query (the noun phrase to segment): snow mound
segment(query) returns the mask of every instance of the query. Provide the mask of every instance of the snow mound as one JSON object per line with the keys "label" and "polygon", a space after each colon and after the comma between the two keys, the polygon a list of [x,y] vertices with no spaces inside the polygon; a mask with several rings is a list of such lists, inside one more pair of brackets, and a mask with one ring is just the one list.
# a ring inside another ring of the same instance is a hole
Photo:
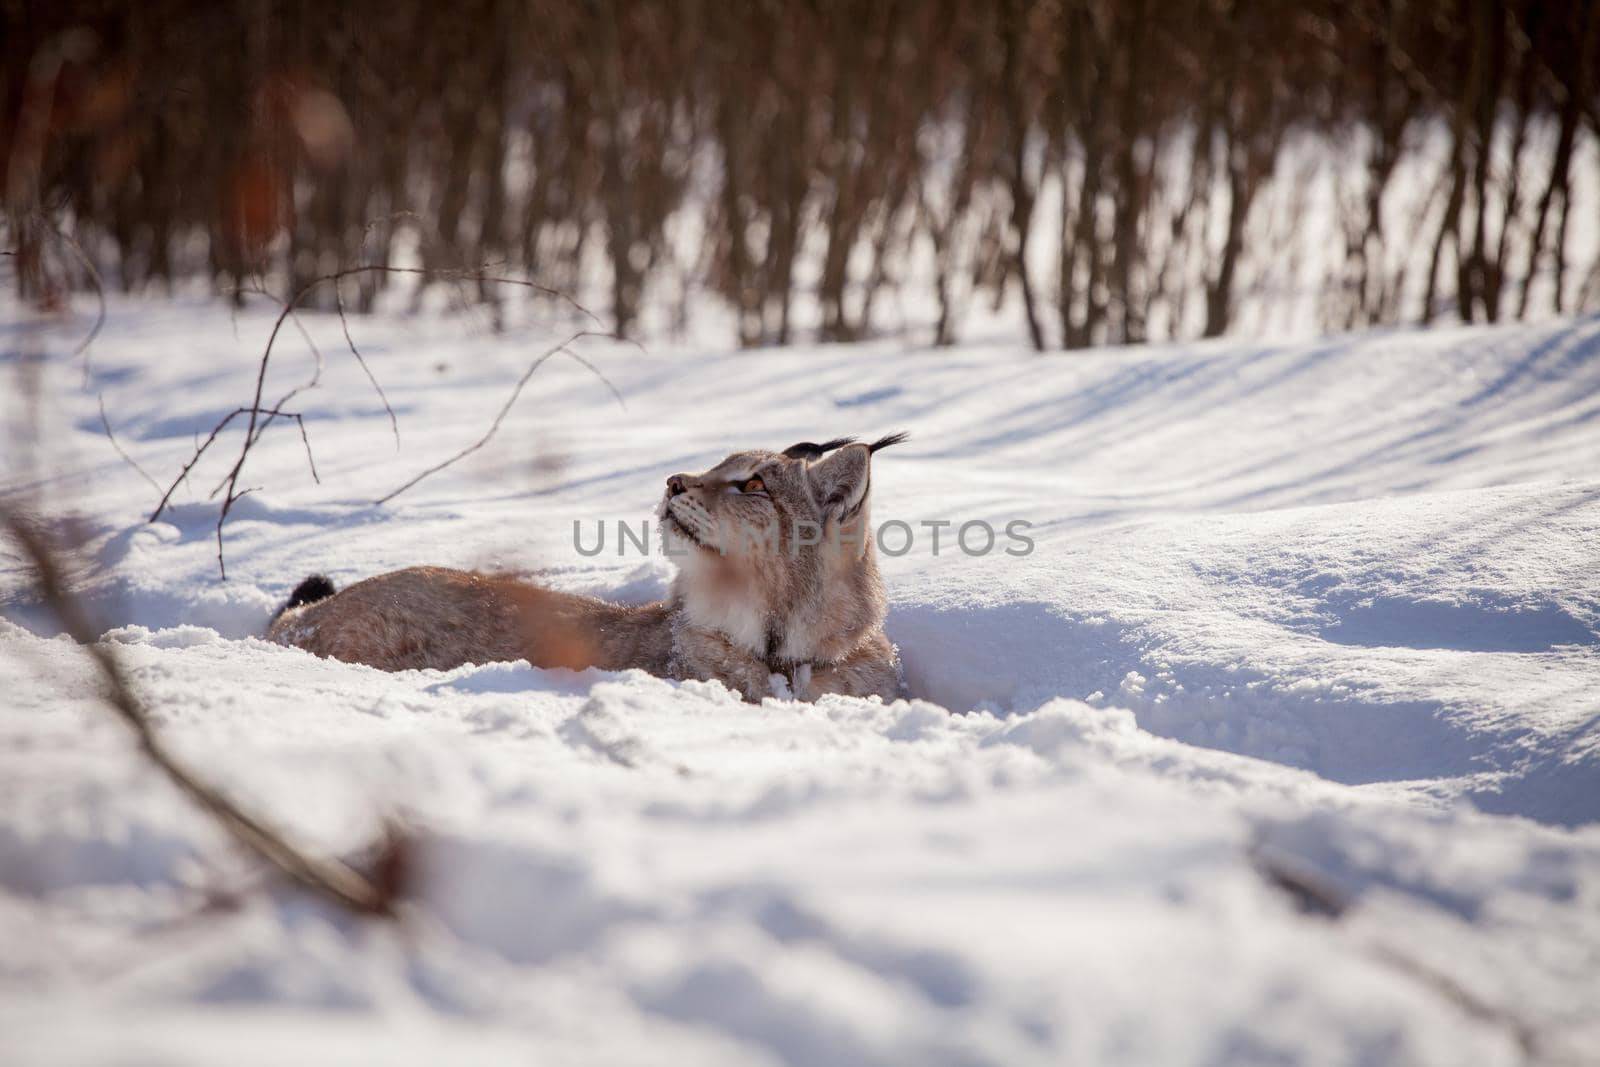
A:
{"label": "snow mound", "polygon": [[[354,323],[402,423],[399,451],[359,369],[341,360],[338,321],[303,316],[328,359],[321,386],[302,395],[321,482],[310,479],[298,433],[269,431],[248,466],[252,486],[225,528],[230,581],[217,580],[212,457],[156,524],[149,489],[104,440],[97,393],[140,466],[166,477],[251,384],[264,316],[189,305],[181,315],[114,301],[82,394],[68,364],[43,421],[62,446],[38,484],[87,540],[75,581],[173,749],[311,848],[348,856],[389,823],[406,827],[416,862],[401,923],[357,923],[270,883],[148,765],[104,708],[90,662],[28,598],[21,564],[0,558],[0,1060],[9,1063],[557,1062],[817,1065],[1298,1062],[1581,1063],[1600,1038],[1600,571],[1600,324],[1375,333],[1287,347],[1214,343],[1041,357],[1005,346],[923,351],[895,341],[750,354],[590,343],[583,352],[624,394],[626,412],[581,365],[550,362],[490,447],[381,508],[371,500],[476,439],[538,345],[429,318]],[[257,639],[272,610],[310,572],[347,582],[415,562],[528,571],[557,586],[641,601],[663,594],[672,570],[661,558],[575,551],[572,525],[645,520],[667,472],[704,466],[733,448],[900,429],[913,440],[876,460],[874,518],[908,523],[915,548],[882,560],[913,700],[742,703],[721,685],[511,663],[392,674],[320,660]],[[956,529],[1025,520],[1031,553],[967,555]],[[285,391],[309,375],[309,359],[283,348],[269,383]]]}

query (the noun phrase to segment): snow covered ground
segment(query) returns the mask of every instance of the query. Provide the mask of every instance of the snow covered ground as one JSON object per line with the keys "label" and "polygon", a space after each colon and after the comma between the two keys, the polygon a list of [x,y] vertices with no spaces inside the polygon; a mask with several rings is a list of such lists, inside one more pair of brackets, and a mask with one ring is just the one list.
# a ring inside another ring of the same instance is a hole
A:
{"label": "snow covered ground", "polygon": [[[543,1064],[1584,1063],[1600,1055],[1600,322],[1376,333],[1284,346],[1230,342],[1037,356],[1004,339],[940,352],[898,340],[753,353],[583,340],[574,346],[617,386],[621,403],[581,364],[557,357],[540,369],[491,445],[382,507],[372,501],[478,437],[530,360],[565,333],[549,321],[493,337],[469,317],[381,317],[352,327],[398,415],[400,440],[329,316],[303,317],[327,361],[318,386],[299,395],[321,483],[292,424],[268,429],[227,529],[228,581],[218,580],[211,488],[239,446],[227,435],[159,523],[144,522],[159,495],[106,441],[99,400],[131,458],[164,483],[221,415],[247,401],[272,313],[182,301],[114,304],[84,381],[71,330],[54,331],[40,422],[53,458],[38,471],[8,442],[4,487],[42,500],[86,540],[76,585],[108,629],[169,743],[244,801],[320,849],[347,854],[398,818],[420,843],[415,897],[400,924],[359,923],[270,884],[133,751],[127,732],[98,705],[92,667],[32,601],[14,554],[0,565],[0,1062],[17,1063],[539,1062]],[[913,701],[741,704],[718,686],[504,664],[395,675],[315,659],[253,638],[296,581],[319,570],[341,583],[414,562],[531,570],[563,588],[648,600],[666,589],[669,561],[616,548],[615,522],[646,520],[667,473],[705,468],[732,449],[906,429],[913,441],[876,458],[874,519],[912,525],[912,550],[883,561]],[[968,556],[951,543],[956,526],[1031,522],[1032,553]],[[1338,918],[1301,910],[1264,868],[1295,873],[1351,902]],[[274,399],[313,373],[305,342],[286,328],[267,389]],[[575,520],[589,545],[602,519],[610,539],[599,557],[574,550]],[[951,521],[934,556],[926,522]]]}

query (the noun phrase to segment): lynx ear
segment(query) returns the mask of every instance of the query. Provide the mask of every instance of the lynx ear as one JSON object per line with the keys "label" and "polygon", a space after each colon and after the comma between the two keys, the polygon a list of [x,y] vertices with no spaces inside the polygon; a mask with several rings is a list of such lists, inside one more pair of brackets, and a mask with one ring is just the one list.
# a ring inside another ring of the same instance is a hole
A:
{"label": "lynx ear", "polygon": [[784,450],[782,455],[791,459],[817,460],[825,454],[855,441],[853,436],[840,438],[836,438],[820,444],[807,441],[797,443]]}
{"label": "lynx ear", "polygon": [[909,438],[909,434],[903,430],[878,439],[868,446],[871,453],[875,453],[884,448],[903,443]]}
{"label": "lynx ear", "polygon": [[858,514],[866,501],[870,486],[870,446],[860,443],[853,443],[839,448],[825,458],[809,465],[807,472],[814,485],[825,516],[830,520],[848,521]]}

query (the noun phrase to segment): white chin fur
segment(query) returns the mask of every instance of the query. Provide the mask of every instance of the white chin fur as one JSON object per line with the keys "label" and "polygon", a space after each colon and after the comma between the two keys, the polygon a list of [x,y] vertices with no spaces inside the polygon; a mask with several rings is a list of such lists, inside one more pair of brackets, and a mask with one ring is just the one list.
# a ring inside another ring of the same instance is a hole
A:
{"label": "white chin fur", "polygon": [[693,580],[693,565],[683,567],[687,579],[683,586],[683,609],[690,624],[698,628],[721,633],[734,644],[756,655],[764,655],[767,637],[765,620],[759,603],[753,598],[706,590]]}

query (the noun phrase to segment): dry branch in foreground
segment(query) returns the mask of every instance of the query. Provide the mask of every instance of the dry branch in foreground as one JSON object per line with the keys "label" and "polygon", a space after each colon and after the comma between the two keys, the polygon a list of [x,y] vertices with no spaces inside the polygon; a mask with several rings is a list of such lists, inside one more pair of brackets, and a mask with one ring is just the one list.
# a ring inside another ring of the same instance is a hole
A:
{"label": "dry branch in foreground", "polygon": [[[1536,1058],[1539,1042],[1537,1030],[1510,1011],[1480,997],[1448,974],[1390,945],[1369,942],[1359,946],[1370,959],[1387,968],[1404,974],[1454,1006],[1465,1015],[1502,1028],[1514,1039],[1524,1054]],[[1355,903],[1355,897],[1308,863],[1292,855],[1258,841],[1250,850],[1250,860],[1263,879],[1289,896],[1299,910],[1335,922],[1342,918]]]}
{"label": "dry branch in foreground", "polygon": [[[157,735],[115,651],[101,640],[79,600],[67,589],[61,560],[44,535],[10,509],[0,513],[0,522],[35,570],[38,592],[69,635],[89,652],[106,683],[105,704],[134,733],[140,752],[219,826],[231,838],[294,883],[343,910],[362,916],[393,917],[400,887],[398,878],[384,877],[379,884],[337,858],[313,856],[272,827],[247,812],[170,752]],[[377,852],[383,869],[393,865],[387,857],[400,851],[390,842]]]}

